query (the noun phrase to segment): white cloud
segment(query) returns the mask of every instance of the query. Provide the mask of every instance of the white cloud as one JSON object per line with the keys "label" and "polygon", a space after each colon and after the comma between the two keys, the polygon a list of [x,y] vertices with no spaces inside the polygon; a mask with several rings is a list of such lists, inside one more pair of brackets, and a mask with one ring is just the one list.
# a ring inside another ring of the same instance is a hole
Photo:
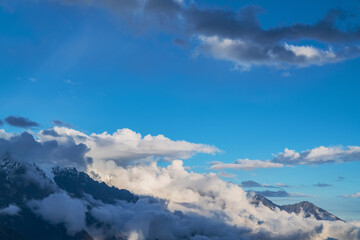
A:
{"label": "white cloud", "polygon": [[[331,238],[344,239],[358,239],[360,229],[354,225],[340,222],[326,222],[291,214],[278,210],[273,211],[265,206],[255,206],[250,203],[246,192],[236,184],[221,180],[215,173],[201,174],[190,171],[184,166],[183,160],[172,160],[179,156],[185,158],[190,157],[197,152],[212,153],[218,152],[217,148],[211,146],[180,141],[173,141],[161,135],[144,137],[128,129],[119,130],[113,134],[104,133],[88,135],[72,129],[55,127],[53,131],[39,132],[36,146],[47,143],[51,140],[56,140],[60,146],[68,144],[85,144],[92,149],[87,154],[95,159],[91,162],[86,162],[89,175],[93,174],[110,185],[127,190],[139,195],[145,195],[163,199],[165,201],[149,198],[143,199],[135,203],[120,202],[114,205],[104,204],[99,201],[94,201],[73,198],[62,192],[55,193],[42,200],[32,200],[27,204],[33,211],[44,219],[54,224],[64,223],[70,235],[84,228],[98,239],[104,237],[102,231],[86,226],[85,216],[86,212],[90,213],[98,220],[106,223],[110,227],[106,231],[122,234],[124,239],[189,239],[309,239],[314,240]],[[268,161],[241,159],[232,164],[237,168],[246,169],[278,167],[282,167],[284,163],[279,163]],[[346,149],[337,149],[325,150],[321,148],[306,155],[310,155],[312,159],[317,159],[340,154],[349,156],[349,152],[356,153],[356,147],[350,147]],[[303,154],[287,149],[281,156],[294,162],[304,158]],[[156,161],[141,162],[145,160],[162,158],[171,161],[167,167],[159,167]],[[213,169],[220,169],[230,167],[219,162],[212,165]],[[135,161],[140,164],[121,164]],[[59,148],[59,151],[67,151],[67,148]],[[274,194],[284,195],[283,191]]]}
{"label": "white cloud", "polygon": [[[344,60],[343,52],[336,53],[330,48],[325,50],[310,46],[293,45],[286,43],[282,45],[278,44],[270,47],[265,45],[257,44],[254,42],[242,40],[241,38],[233,39],[220,37],[215,35],[213,36],[199,35],[198,38],[200,42],[200,45],[195,52],[199,54],[203,53],[211,56],[216,59],[229,61],[235,64],[235,68],[244,71],[250,70],[252,66],[262,65],[273,66],[283,66],[292,65],[300,67],[304,67],[312,65],[322,65],[328,63],[332,63]],[[288,73],[284,75],[288,77]]]}
{"label": "white cloud", "polygon": [[360,161],[360,146],[336,147],[327,147],[321,146],[313,149],[308,150],[300,152],[300,153],[290,149],[285,148],[284,152],[281,152],[275,155],[273,159],[264,161],[260,160],[240,159],[233,163],[213,162],[212,163],[211,169],[217,169],[215,170],[226,169],[236,169],[253,170],[259,168],[279,168],[284,166],[303,165],[316,165],[330,163],[340,163],[356,161]]}
{"label": "white cloud", "polygon": [[7,140],[9,139],[14,135],[10,133],[5,133],[7,132],[3,129],[0,129],[0,139],[4,139]]}
{"label": "white cloud", "polygon": [[291,165],[315,165],[327,163],[340,163],[354,161],[360,161],[360,146],[348,146],[347,148],[341,147],[327,147],[321,146],[316,148],[304,151],[299,153],[294,150],[285,149],[284,152],[278,154],[274,156],[273,162]]}
{"label": "white cloud", "polygon": [[348,198],[360,198],[360,192],[356,192],[358,193],[347,195],[342,195],[343,197]]}
{"label": "white cloud", "polygon": [[[180,160],[175,160],[167,167],[160,167],[154,162],[149,165],[141,165],[122,167],[117,165],[112,161],[95,161],[88,171],[94,171],[109,184],[120,188],[124,188],[141,195],[149,195],[167,200],[166,209],[162,210],[155,210],[154,207],[143,205],[139,207],[127,207],[126,209],[142,209],[148,213],[137,210],[134,218],[132,214],[126,218],[122,216],[126,213],[125,209],[103,206],[93,210],[97,219],[102,219],[106,222],[112,222],[111,226],[123,226],[130,233],[139,236],[134,239],[145,239],[149,236],[153,236],[149,226],[164,226],[159,234],[168,234],[166,239],[177,239],[179,233],[184,239],[189,234],[202,232],[198,239],[239,239],[243,237],[251,239],[309,239],[314,240],[331,238],[344,239],[358,239],[359,229],[355,226],[341,222],[334,222],[318,221],[312,218],[306,219],[297,215],[278,210],[273,211],[261,205],[257,207],[249,203],[246,192],[238,185],[221,180],[214,173],[202,174],[187,171]],[[166,210],[176,215],[167,215]],[[126,224],[123,219],[130,219]]]}
{"label": "white cloud", "polygon": [[303,56],[310,60],[311,59],[315,59],[320,61],[319,64],[322,62],[331,61],[331,59],[335,59],[336,57],[335,53],[331,49],[327,50],[321,50],[316,48],[312,46],[300,46],[292,45],[285,43],[284,45],[285,49],[291,51],[297,56]]}
{"label": "white cloud", "polygon": [[18,215],[18,213],[19,213],[21,209],[16,205],[14,204],[10,204],[9,206],[4,208],[0,209],[0,216],[1,214],[6,215]]}
{"label": "white cloud", "polygon": [[89,147],[91,149],[86,155],[97,160],[113,160],[118,164],[125,165],[131,162],[147,161],[156,159],[171,160],[179,158],[183,159],[187,159],[198,153],[214,154],[220,151],[216,147],[208,145],[191,143],[186,141],[180,140],[175,141],[168,138],[163,135],[158,135],[154,136],[148,135],[144,136],[131,130],[126,128],[118,130],[112,134],[106,132],[99,134],[91,133],[93,134],[87,135],[78,131],[64,127],[54,127],[53,129],[59,136],[47,135],[46,136],[42,130],[39,134],[40,141],[56,140],[63,143],[67,142],[69,138],[74,140],[77,144],[82,143]]}
{"label": "white cloud", "polygon": [[252,170],[260,168],[279,168],[283,167],[283,164],[278,163],[274,163],[270,161],[253,160],[247,159],[240,159],[233,163],[228,163],[216,162],[209,168],[217,170],[224,169],[235,169]]}
{"label": "white cloud", "polygon": [[79,231],[85,228],[85,214],[87,210],[85,202],[81,200],[69,197],[66,193],[61,192],[59,193],[55,193],[41,200],[32,200],[28,202],[29,207],[37,214],[46,220],[53,224],[64,223],[67,229],[69,234],[74,234]]}

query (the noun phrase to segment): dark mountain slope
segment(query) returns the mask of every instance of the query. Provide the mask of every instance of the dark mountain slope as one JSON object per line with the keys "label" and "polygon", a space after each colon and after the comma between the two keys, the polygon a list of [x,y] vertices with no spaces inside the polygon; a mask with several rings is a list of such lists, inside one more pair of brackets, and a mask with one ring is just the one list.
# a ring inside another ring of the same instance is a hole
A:
{"label": "dark mountain slope", "polygon": [[96,181],[89,177],[86,173],[77,171],[75,168],[53,168],[54,180],[59,187],[72,194],[77,198],[83,198],[85,193],[93,196],[95,200],[100,200],[105,203],[114,204],[118,200],[124,200],[130,202],[136,202],[138,198],[133,194],[126,190],[113,187],[109,187],[108,185],[103,182],[100,183]]}

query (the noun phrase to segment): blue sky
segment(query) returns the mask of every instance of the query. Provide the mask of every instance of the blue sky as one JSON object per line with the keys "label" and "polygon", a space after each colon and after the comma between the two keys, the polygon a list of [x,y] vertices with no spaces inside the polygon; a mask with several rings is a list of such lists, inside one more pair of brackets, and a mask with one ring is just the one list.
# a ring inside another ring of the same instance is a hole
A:
{"label": "blue sky", "polygon": [[[4,119],[10,115],[24,116],[41,124],[34,131],[51,127],[51,120],[59,119],[70,123],[85,133],[113,132],[120,128],[129,128],[142,134],[162,134],[171,139],[214,145],[224,152],[214,155],[200,154],[184,162],[198,172],[210,172],[210,161],[230,163],[243,158],[265,160],[272,160],[273,156],[287,148],[300,152],[322,146],[360,146],[360,80],[360,58],[355,54],[335,62],[325,62],[319,66],[315,64],[282,62],[278,65],[264,64],[252,65],[248,70],[242,67],[246,59],[240,59],[241,63],[219,58],[218,53],[199,54],[197,33],[178,32],[177,25],[173,28],[172,21],[167,25],[137,16],[126,17],[126,13],[116,11],[104,6],[80,4],[65,4],[60,1],[6,1],[0,1],[0,74],[0,118]],[[227,169],[223,170],[236,176],[227,180],[239,183],[250,180],[263,184],[283,183],[291,186],[282,189],[288,192],[307,195],[303,197],[270,198],[278,203],[284,203],[308,200],[346,219],[360,219],[360,198],[345,198],[340,196],[360,192],[360,163],[358,159],[347,163],[335,163],[249,170]],[[340,30],[354,29],[360,24],[359,17],[351,15],[360,11],[360,1],[274,1],[203,1],[195,1],[200,8],[237,11],[245,6],[256,5],[262,9],[258,19],[263,29],[267,29],[300,23],[312,25],[324,17],[330,9],[341,9],[348,15],[337,25]],[[313,39],[286,41],[290,44],[312,46],[325,51],[331,46],[336,50],[342,47],[358,46],[360,39],[359,34],[354,40],[320,41]],[[24,130],[4,124],[3,128],[10,132]],[[186,40],[186,44],[180,46],[173,42],[177,39]],[[319,183],[332,185],[327,187],[313,186]]]}

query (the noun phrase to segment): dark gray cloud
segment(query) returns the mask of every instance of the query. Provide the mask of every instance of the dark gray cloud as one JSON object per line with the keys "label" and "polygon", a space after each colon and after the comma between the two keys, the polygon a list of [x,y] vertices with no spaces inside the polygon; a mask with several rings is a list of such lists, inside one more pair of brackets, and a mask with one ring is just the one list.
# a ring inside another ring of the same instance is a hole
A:
{"label": "dark gray cloud", "polygon": [[186,47],[188,45],[187,41],[184,40],[179,38],[177,38],[172,41],[175,45],[176,45],[180,47]]}
{"label": "dark gray cloud", "polygon": [[84,156],[90,149],[84,144],[77,144],[72,140],[68,138],[68,142],[60,143],[54,140],[40,143],[29,133],[25,132],[20,135],[13,136],[8,139],[0,138],[0,155],[8,153],[15,159],[19,161],[32,162],[40,164],[53,164],[61,166],[72,166],[77,167],[80,169],[86,169],[87,164],[92,160]]}
{"label": "dark gray cloud", "polygon": [[0,118],[0,126],[4,125],[3,124],[3,122]]}
{"label": "dark gray cloud", "polygon": [[350,29],[344,30],[340,29],[336,25],[340,20],[345,20],[349,17],[345,12],[340,9],[331,9],[324,17],[314,24],[306,24],[296,23],[289,26],[277,27],[266,30],[262,28],[257,16],[263,10],[258,6],[248,6],[243,8],[238,12],[219,9],[201,9],[197,7],[193,7],[186,12],[190,23],[194,32],[207,35],[215,35],[221,37],[232,39],[239,39],[255,41],[258,43],[269,44],[283,40],[293,41],[304,40],[314,40],[325,43],[332,43],[355,42],[359,41],[360,37],[360,31],[358,26],[354,26]]}
{"label": "dark gray cloud", "polygon": [[28,128],[35,127],[39,126],[40,125],[36,122],[32,121],[29,119],[24,117],[16,116],[7,116],[9,117],[5,118],[5,122],[10,125],[16,127]]}
{"label": "dark gray cloud", "polygon": [[[233,10],[218,8],[204,8],[194,1],[190,2],[171,0],[122,1],[108,0],[100,2],[81,0],[76,4],[99,5],[112,10],[122,19],[133,18],[128,22],[133,27],[144,27],[155,26],[174,35],[179,39],[187,39],[174,41],[175,44],[182,46],[187,42],[193,42],[196,38],[198,44],[195,53],[207,55],[217,59],[229,61],[242,69],[248,69],[255,65],[281,66],[290,65],[301,67],[312,65],[320,65],[328,63],[333,63],[360,56],[360,28],[351,22],[351,15],[338,8],[329,10],[325,16],[319,18],[314,24],[296,23],[285,26],[277,27],[263,28],[258,18],[258,14],[265,11],[259,6],[247,6],[237,10]],[[302,44],[304,40],[313,42],[315,46]],[[338,27],[344,25],[348,27]]]}
{"label": "dark gray cloud", "polygon": [[314,186],[319,187],[329,187],[334,186],[332,184],[322,183],[316,183],[318,184],[314,184]]}
{"label": "dark gray cloud", "polygon": [[145,8],[143,9],[147,12],[161,14],[176,14],[180,12],[182,10],[180,5],[176,2],[171,0],[149,0],[145,3]]}
{"label": "dark gray cloud", "polygon": [[60,120],[53,120],[52,122],[55,126],[64,127],[70,128],[74,128],[75,127],[71,124]]}
{"label": "dark gray cloud", "polygon": [[55,137],[60,137],[60,135],[53,129],[46,129],[41,132],[43,133],[41,134],[50,136]]}

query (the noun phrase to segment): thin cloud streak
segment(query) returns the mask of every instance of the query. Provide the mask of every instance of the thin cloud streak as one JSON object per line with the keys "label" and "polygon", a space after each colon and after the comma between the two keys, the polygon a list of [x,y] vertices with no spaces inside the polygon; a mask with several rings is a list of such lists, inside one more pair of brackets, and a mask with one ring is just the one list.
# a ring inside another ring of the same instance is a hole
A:
{"label": "thin cloud streak", "polygon": [[[252,170],[260,168],[280,168],[285,166],[304,165],[316,165],[336,163],[340,163],[360,161],[360,146],[334,147],[327,147],[321,146],[313,149],[307,150],[299,153],[294,150],[291,150],[287,148],[283,152],[276,154],[272,160],[268,160],[264,161],[260,160],[240,159],[233,163],[212,162],[210,168],[216,170],[228,168],[231,169],[235,169]],[[339,176],[338,180],[341,181],[344,179]]]}

